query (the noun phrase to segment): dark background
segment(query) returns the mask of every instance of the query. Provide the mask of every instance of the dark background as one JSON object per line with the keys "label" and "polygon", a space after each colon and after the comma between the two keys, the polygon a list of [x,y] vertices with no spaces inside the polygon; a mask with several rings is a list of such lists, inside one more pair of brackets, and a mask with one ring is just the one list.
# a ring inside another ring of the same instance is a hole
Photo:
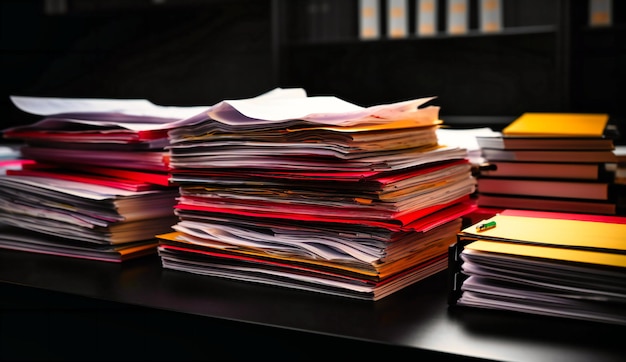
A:
{"label": "dark background", "polygon": [[1,28],[0,38],[2,79],[0,98],[4,125],[18,124],[24,121],[24,113],[16,110],[9,99],[9,95],[115,98],[139,98],[165,105],[211,105],[223,99],[251,97],[275,87],[271,72],[271,30],[269,1],[167,1],[161,4],[147,0],[105,1],[87,0],[67,1],[62,12],[53,8],[46,11],[46,2],[41,0],[0,0]]}
{"label": "dark background", "polygon": [[[0,0],[1,27],[0,44],[2,77],[0,103],[3,127],[30,122],[38,118],[20,112],[10,103],[9,95],[115,98],[140,98],[164,105],[210,105],[225,99],[252,97],[276,87],[302,87],[312,95],[333,95],[363,106],[437,95],[435,103],[441,106],[441,117],[453,124],[459,117],[470,117],[472,126],[489,125],[492,118],[501,123],[526,111],[564,111],[609,113],[617,119],[622,118],[625,98],[620,90],[626,79],[626,42],[624,38],[624,2],[614,1],[614,27],[591,30],[587,24],[587,0],[503,0],[505,33],[495,35],[478,34],[477,0],[470,0],[470,34],[463,36],[445,36],[445,0],[439,2],[440,35],[430,38],[385,39],[383,18],[383,38],[373,41],[358,41],[357,0],[113,0]],[[415,2],[409,0],[410,30],[415,29]],[[381,0],[382,12],[387,1]]]}

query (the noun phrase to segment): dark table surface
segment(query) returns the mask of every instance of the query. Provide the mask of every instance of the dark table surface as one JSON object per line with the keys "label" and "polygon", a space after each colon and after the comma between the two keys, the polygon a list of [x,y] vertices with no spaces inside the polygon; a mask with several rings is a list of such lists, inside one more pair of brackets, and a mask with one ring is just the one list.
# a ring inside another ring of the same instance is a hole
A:
{"label": "dark table surface", "polygon": [[[447,304],[447,272],[440,273],[376,302],[361,301],[314,293],[191,274],[162,268],[157,255],[117,264],[5,250],[0,250],[0,281],[5,294],[28,290],[39,292],[33,299],[45,298],[46,293],[64,294],[96,303],[105,302],[189,318],[209,330],[213,322],[223,328],[228,322],[241,328],[259,329],[260,334],[291,335],[293,342],[311,337],[311,341],[334,341],[361,348],[383,346],[394,353],[437,356],[515,361],[622,361],[626,356],[626,349],[622,341],[626,327],[516,313],[469,309],[449,308]],[[21,312],[20,306],[12,305],[5,295],[2,316],[9,322],[12,314]],[[3,338],[11,334],[6,324],[1,329]],[[164,333],[201,333],[178,330]],[[301,343],[305,347],[314,351],[316,347]],[[38,305],[46,305],[41,299]]]}

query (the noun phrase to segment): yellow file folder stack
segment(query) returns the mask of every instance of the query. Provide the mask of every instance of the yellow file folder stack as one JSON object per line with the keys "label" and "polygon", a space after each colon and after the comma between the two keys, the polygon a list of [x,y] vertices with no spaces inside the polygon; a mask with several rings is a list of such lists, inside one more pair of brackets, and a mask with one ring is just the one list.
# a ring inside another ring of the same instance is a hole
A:
{"label": "yellow file folder stack", "polygon": [[[506,210],[492,218],[464,229],[458,235],[458,242],[450,250],[450,266],[451,284],[450,305],[512,311],[542,315],[588,320],[597,322],[626,325],[626,217]],[[493,223],[493,227],[486,229],[478,228],[485,222]]]}

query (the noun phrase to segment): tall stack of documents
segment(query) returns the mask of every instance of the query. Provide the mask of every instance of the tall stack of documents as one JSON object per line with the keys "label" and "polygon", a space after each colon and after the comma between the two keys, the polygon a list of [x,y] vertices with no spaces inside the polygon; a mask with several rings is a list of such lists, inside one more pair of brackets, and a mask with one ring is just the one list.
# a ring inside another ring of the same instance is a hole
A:
{"label": "tall stack of documents", "polygon": [[0,232],[0,247],[11,249],[114,262],[118,262],[156,252],[157,241],[154,235],[170,231],[177,219],[173,211],[178,193],[177,187],[169,181],[168,140],[167,132],[175,122],[198,112],[198,109],[161,107],[144,100],[83,99],[14,96],[10,99],[22,110],[43,117],[37,122],[4,130],[3,134],[6,139],[22,141],[20,167],[9,169],[0,178],[0,222],[4,225]]}
{"label": "tall stack of documents", "polygon": [[549,211],[590,213],[615,215],[623,212],[617,198],[614,173],[608,168],[617,161],[614,151],[614,139],[619,136],[611,127],[608,114],[566,113],[545,113],[527,112],[503,129],[502,134],[494,137],[482,136],[476,138],[481,148],[481,153],[488,163],[481,172],[478,178],[478,205],[482,207],[529,209]]}
{"label": "tall stack of documents", "polygon": [[475,208],[469,196],[476,190],[465,148],[439,145],[435,131],[440,125],[438,106],[425,106],[429,98],[363,108],[334,97],[320,96],[310,97],[300,89],[278,89],[255,98],[219,102],[189,126],[178,127],[170,132],[170,162],[173,181],[179,185],[180,197],[174,211],[179,218],[174,232],[160,235],[159,253],[164,267],[169,269],[369,300],[377,300],[431,275],[447,268],[447,247],[454,242],[461,225],[461,217]]}
{"label": "tall stack of documents", "polygon": [[[494,217],[464,229],[458,236],[458,243],[451,247],[450,264],[451,287],[449,300],[451,305],[508,311],[626,325],[626,218],[617,216],[533,211],[527,210],[505,210]],[[486,229],[480,227],[487,224],[492,226]]]}

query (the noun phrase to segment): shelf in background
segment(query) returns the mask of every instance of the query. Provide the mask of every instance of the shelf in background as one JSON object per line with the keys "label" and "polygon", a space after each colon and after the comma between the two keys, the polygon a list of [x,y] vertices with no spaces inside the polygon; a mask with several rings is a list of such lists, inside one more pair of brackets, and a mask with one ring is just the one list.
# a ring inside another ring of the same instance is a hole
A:
{"label": "shelf in background", "polygon": [[423,36],[411,35],[401,38],[392,38],[382,37],[375,39],[361,39],[353,37],[340,36],[323,39],[298,40],[285,42],[282,46],[286,47],[334,45],[339,44],[356,44],[363,43],[365,44],[378,43],[419,42],[424,41],[479,38],[504,37],[543,34],[553,34],[557,32],[558,28],[553,25],[540,25],[536,26],[529,26],[509,27],[497,32],[482,32],[478,30],[471,30],[464,34],[449,34],[441,32],[431,36]]}

